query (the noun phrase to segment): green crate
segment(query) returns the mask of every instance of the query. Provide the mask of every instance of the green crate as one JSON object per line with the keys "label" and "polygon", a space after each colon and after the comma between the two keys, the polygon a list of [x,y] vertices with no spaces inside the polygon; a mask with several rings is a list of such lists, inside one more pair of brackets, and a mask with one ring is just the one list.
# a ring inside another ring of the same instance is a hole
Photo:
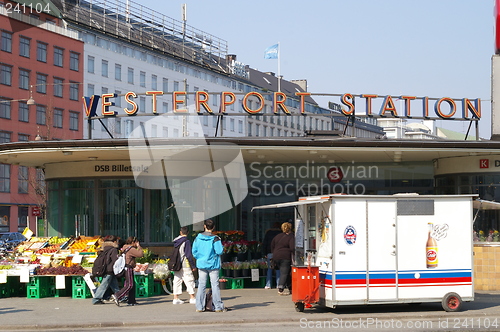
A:
{"label": "green crate", "polygon": [[150,297],[154,295],[154,286],[155,285],[151,284],[147,286],[141,285],[136,285],[135,292],[136,297]]}
{"label": "green crate", "polygon": [[244,287],[244,279],[242,278],[227,278],[226,287],[226,289],[243,289]]}
{"label": "green crate", "polygon": [[138,275],[134,275],[135,284],[143,287],[147,287],[148,288],[153,286],[154,280],[154,275],[152,274],[143,274],[145,275],[140,274]]}
{"label": "green crate", "polygon": [[53,297],[64,297],[71,296],[72,294],[72,278],[65,277],[65,288],[63,289],[56,289],[55,284],[55,283],[50,285],[50,296]]}
{"label": "green crate", "polygon": [[265,286],[266,281],[266,277],[259,277],[259,280],[257,281],[252,281],[252,279],[250,278],[246,278],[244,281],[244,287],[247,288],[264,288]]}
{"label": "green crate", "polygon": [[26,292],[27,298],[31,299],[36,298],[36,299],[40,298],[51,297],[51,286],[55,284],[55,278],[52,276],[30,276],[29,282],[26,287]]}
{"label": "green crate", "polygon": [[163,289],[162,285],[160,281],[155,281],[154,284],[153,291],[153,295],[156,296],[162,295],[163,291]]}
{"label": "green crate", "polygon": [[5,298],[10,297],[11,292],[10,291],[10,287],[8,283],[3,283],[1,284],[0,285],[0,298]]}
{"label": "green crate", "polygon": [[21,283],[20,281],[20,277],[18,276],[7,276],[7,281],[6,285],[8,286],[8,291],[9,293],[7,297],[25,297],[27,293],[26,294],[26,289],[27,283]]}
{"label": "green crate", "polygon": [[90,298],[91,296],[91,292],[82,276],[72,276],[72,298],[75,299],[83,299]]}

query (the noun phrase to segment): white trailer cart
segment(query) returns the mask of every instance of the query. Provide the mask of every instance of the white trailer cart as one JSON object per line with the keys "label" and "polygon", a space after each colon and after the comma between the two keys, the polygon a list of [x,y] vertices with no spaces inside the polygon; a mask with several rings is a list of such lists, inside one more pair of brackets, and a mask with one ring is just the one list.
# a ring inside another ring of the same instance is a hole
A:
{"label": "white trailer cart", "polygon": [[254,209],[295,206],[297,218],[295,224],[296,247],[295,264],[292,268],[293,297],[298,312],[314,303],[333,308],[340,305],[441,302],[445,311],[459,311],[463,301],[474,301],[472,224],[474,195],[435,195],[397,194],[393,195],[333,195],[306,197],[293,202],[256,207]]}

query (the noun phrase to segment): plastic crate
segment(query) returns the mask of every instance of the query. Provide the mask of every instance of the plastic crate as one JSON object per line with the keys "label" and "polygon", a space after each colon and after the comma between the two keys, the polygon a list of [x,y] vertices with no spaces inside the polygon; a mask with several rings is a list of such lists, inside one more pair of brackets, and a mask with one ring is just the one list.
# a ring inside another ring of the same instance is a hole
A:
{"label": "plastic crate", "polygon": [[0,285],[0,298],[5,298],[10,297],[10,287],[8,283],[3,283],[1,284]]}
{"label": "plastic crate", "polygon": [[134,275],[134,278],[136,285],[139,285],[143,287],[152,287],[154,282],[154,275],[152,274],[136,274],[138,275]]}
{"label": "plastic crate", "polygon": [[64,297],[71,296],[72,288],[72,278],[65,277],[65,288],[63,289],[56,289],[55,284],[50,284],[50,296],[53,297]]}
{"label": "plastic crate", "polygon": [[153,291],[153,295],[156,296],[162,295],[163,291],[164,293],[162,285],[160,281],[156,281],[154,282]]}
{"label": "plastic crate", "polygon": [[36,299],[40,298],[49,297],[51,296],[51,285],[55,284],[55,280],[53,276],[31,276],[28,284],[26,287],[26,292],[27,298],[32,298],[30,299],[36,298]]}
{"label": "plastic crate", "polygon": [[227,278],[226,287],[226,289],[243,289],[244,287],[244,278]]}
{"label": "plastic crate", "polygon": [[91,292],[82,276],[72,276],[72,298],[75,299],[83,299],[90,298],[91,296]]}
{"label": "plastic crate", "polygon": [[264,288],[265,286],[266,281],[266,277],[259,277],[259,280],[257,281],[252,281],[252,279],[250,278],[246,278],[244,281],[244,287],[247,288]]}

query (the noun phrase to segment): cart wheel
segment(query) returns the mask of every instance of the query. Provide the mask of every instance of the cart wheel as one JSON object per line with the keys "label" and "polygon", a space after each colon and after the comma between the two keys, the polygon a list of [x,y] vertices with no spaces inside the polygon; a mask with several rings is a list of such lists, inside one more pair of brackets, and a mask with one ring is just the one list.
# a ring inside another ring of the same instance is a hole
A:
{"label": "cart wheel", "polygon": [[463,302],[461,298],[458,294],[451,292],[449,293],[448,293],[443,297],[442,304],[443,309],[448,312],[455,312],[461,310],[462,304]]}
{"label": "cart wheel", "polygon": [[298,312],[304,312],[304,310],[305,306],[303,302],[296,302],[295,305],[295,310]]}

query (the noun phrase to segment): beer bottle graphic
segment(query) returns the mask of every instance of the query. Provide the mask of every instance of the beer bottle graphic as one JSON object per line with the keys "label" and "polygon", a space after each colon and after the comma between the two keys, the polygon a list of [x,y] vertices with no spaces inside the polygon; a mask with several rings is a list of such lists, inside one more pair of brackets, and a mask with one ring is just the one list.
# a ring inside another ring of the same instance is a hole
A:
{"label": "beer bottle graphic", "polygon": [[428,237],[426,245],[426,262],[427,268],[436,268],[438,264],[438,254],[437,242],[432,236],[431,238],[431,234],[433,230],[433,223],[428,223]]}

